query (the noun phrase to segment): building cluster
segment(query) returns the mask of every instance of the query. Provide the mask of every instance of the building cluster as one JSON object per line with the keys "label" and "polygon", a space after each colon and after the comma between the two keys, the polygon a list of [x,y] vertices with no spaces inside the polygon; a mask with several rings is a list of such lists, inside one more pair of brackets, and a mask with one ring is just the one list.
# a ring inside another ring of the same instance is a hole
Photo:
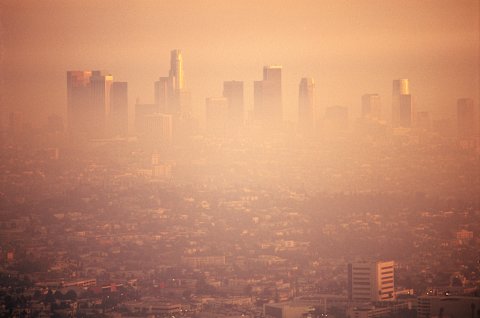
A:
{"label": "building cluster", "polygon": [[73,134],[85,136],[89,138],[104,138],[126,133],[128,128],[128,86],[126,82],[113,82],[113,76],[104,74],[99,71],[67,71],[67,101],[68,125],[69,129]]}
{"label": "building cluster", "polygon": [[[113,77],[98,71],[67,71],[67,103],[68,131],[73,135],[99,139],[130,135],[134,134],[154,147],[163,149],[171,146],[173,140],[181,140],[190,135],[198,134],[198,121],[193,118],[190,91],[186,88],[183,69],[183,57],[180,50],[173,50],[171,53],[169,74],[154,83],[154,102],[145,104],[137,101],[129,112],[128,103],[127,82],[113,82]],[[324,107],[322,113],[315,101],[315,82],[313,78],[302,78],[299,85],[298,112],[298,127],[295,132],[305,137],[320,136],[337,136],[358,127],[374,135],[381,135],[386,130],[392,129],[400,134],[411,131],[440,132],[448,134],[452,129],[460,139],[476,144],[480,133],[479,114],[471,98],[458,99],[456,111],[457,124],[432,119],[429,112],[416,110],[414,99],[410,91],[410,84],[408,79],[393,80],[392,93],[391,118],[387,120],[379,94],[371,93],[361,96],[361,118],[352,125],[348,107],[335,105]],[[261,136],[275,132],[284,131],[286,127],[283,116],[282,89],[282,66],[264,66],[263,71],[263,79],[253,82],[253,110],[250,116],[246,116],[247,112],[244,101],[244,81],[224,81],[223,86],[223,93],[221,97],[207,97],[205,106],[206,124],[205,130],[207,134],[222,137],[236,136],[247,131],[255,131]],[[19,114],[12,114],[9,124],[12,133],[19,134]]]}

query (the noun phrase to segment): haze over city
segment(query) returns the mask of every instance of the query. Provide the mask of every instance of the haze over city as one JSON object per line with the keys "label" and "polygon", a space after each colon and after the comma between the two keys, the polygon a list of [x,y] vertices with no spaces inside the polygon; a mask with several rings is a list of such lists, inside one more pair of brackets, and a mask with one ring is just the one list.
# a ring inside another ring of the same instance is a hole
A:
{"label": "haze over city", "polygon": [[225,318],[480,318],[480,3],[476,1],[372,1],[210,1],[0,1],[0,317]]}

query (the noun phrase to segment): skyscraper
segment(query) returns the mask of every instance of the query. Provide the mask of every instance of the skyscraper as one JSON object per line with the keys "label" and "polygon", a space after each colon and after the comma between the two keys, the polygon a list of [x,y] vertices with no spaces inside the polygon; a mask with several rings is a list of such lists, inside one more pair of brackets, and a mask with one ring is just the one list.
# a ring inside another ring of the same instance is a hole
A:
{"label": "skyscraper", "polygon": [[173,104],[174,100],[175,100],[174,95],[174,87],[173,78],[169,77],[160,77],[159,80],[154,83],[154,102],[158,107],[158,111],[165,113],[168,113],[170,109],[169,105]]}
{"label": "skyscraper", "polygon": [[399,107],[398,112],[399,110],[398,126],[401,127],[405,128],[409,128],[412,126],[413,116],[413,107],[412,96],[409,94],[401,94],[399,97]]}
{"label": "skyscraper", "polygon": [[386,261],[384,262],[360,262],[348,264],[348,294],[349,300],[354,301],[362,302],[377,301],[394,300],[394,261]]}
{"label": "skyscraper", "polygon": [[364,119],[376,120],[380,120],[381,118],[381,100],[379,94],[366,94],[362,96],[362,107],[361,112],[363,120]]}
{"label": "skyscraper", "polygon": [[223,85],[223,97],[227,98],[228,104],[228,121],[233,129],[237,129],[243,125],[244,119],[244,89],[242,81],[225,81]]}
{"label": "skyscraper", "polygon": [[457,100],[457,133],[458,137],[464,139],[473,137],[475,133],[475,112],[473,100],[468,98],[462,98]]}
{"label": "skyscraper", "polygon": [[184,83],[183,64],[183,60],[181,51],[177,49],[171,51],[170,68],[169,77],[173,79],[174,87],[175,90],[180,90],[184,89]]}
{"label": "skyscraper", "polygon": [[191,108],[190,93],[185,86],[183,68],[183,59],[181,51],[177,49],[171,51],[170,58],[170,68],[168,77],[160,77],[159,80],[154,83],[154,88],[155,104],[158,105],[159,111],[172,114],[183,115],[191,113]]}
{"label": "skyscraper", "polygon": [[399,127],[409,127],[411,126],[413,110],[412,112],[412,100],[409,89],[409,83],[408,79],[399,79],[393,81],[392,104],[392,125],[394,128]]}
{"label": "skyscraper", "polygon": [[73,134],[78,135],[83,135],[89,138],[98,138],[105,137],[107,130],[107,122],[109,118],[111,105],[111,89],[114,78],[110,75],[104,75],[99,71],[67,71],[67,110],[69,131]]}
{"label": "skyscraper", "polygon": [[[146,105],[140,107],[136,107],[137,111],[148,110],[149,114],[157,113],[168,114],[172,114],[173,138],[176,140],[181,139],[183,140],[194,132],[196,124],[192,116],[191,99],[190,93],[186,88],[183,69],[183,60],[182,51],[175,49],[170,52],[170,69],[167,77],[161,77],[154,84],[154,100],[155,110],[151,113],[152,109]],[[141,116],[135,116],[140,119],[135,123],[141,124]],[[142,131],[139,125],[137,131]]]}
{"label": "skyscraper", "polygon": [[263,80],[254,82],[254,109],[256,120],[262,124],[269,127],[278,127],[282,120],[282,93],[281,76],[282,66],[265,66],[263,69]]}
{"label": "skyscraper", "polygon": [[316,122],[315,99],[314,92],[315,88],[315,84],[313,78],[302,78],[299,85],[299,93],[298,116],[298,124],[300,132],[307,135],[312,134],[314,130]]}
{"label": "skyscraper", "polygon": [[67,71],[67,112],[68,130],[72,133],[79,133],[87,128],[83,125],[88,119],[87,114],[90,107],[90,79],[92,75],[92,71]]}

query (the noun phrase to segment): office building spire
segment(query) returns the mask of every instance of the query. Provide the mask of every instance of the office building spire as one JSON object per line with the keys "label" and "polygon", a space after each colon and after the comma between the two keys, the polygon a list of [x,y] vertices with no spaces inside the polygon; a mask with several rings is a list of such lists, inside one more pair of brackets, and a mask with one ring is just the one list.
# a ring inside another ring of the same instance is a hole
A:
{"label": "office building spire", "polygon": [[177,49],[171,51],[171,58],[170,62],[171,64],[170,68],[169,77],[173,79],[174,83],[174,89],[180,90],[184,89],[184,85],[183,64],[183,60],[181,51]]}

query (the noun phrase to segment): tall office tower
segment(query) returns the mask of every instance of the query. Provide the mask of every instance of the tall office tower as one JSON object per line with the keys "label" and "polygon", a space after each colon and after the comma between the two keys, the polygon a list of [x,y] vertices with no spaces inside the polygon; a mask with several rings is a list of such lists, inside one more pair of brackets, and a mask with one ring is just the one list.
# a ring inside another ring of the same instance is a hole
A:
{"label": "tall office tower", "polygon": [[169,77],[160,77],[159,80],[154,83],[154,101],[158,108],[160,112],[165,113],[169,113],[169,105],[174,103],[174,87],[173,78]]}
{"label": "tall office tower", "polygon": [[226,134],[227,128],[229,110],[228,99],[224,97],[217,98],[206,98],[206,121],[207,131],[211,134],[222,136]]}
{"label": "tall office tower", "polygon": [[[392,125],[394,128],[398,127],[410,127],[411,123],[412,107],[411,101],[412,102],[411,96],[409,90],[409,84],[408,79],[399,79],[393,81],[392,104]],[[407,118],[408,113],[410,113],[410,117]],[[408,126],[403,125],[408,124]]]}
{"label": "tall office tower", "polygon": [[141,133],[145,130],[140,126],[144,123],[145,115],[150,115],[155,113],[168,114],[172,114],[173,136],[174,140],[183,140],[187,137],[193,134],[196,127],[196,124],[192,116],[191,97],[190,92],[186,89],[183,70],[183,58],[180,50],[176,49],[170,52],[170,68],[168,77],[161,77],[154,84],[154,104],[150,105],[149,104],[137,105],[135,109],[138,113],[135,117],[135,125],[137,133]]}
{"label": "tall office tower", "polygon": [[110,114],[111,102],[111,89],[114,78],[110,75],[104,75],[99,71],[67,71],[67,110],[69,131],[73,134],[78,135],[83,135],[89,138],[96,138],[105,137],[107,130],[107,122]]}
{"label": "tall office tower", "polygon": [[92,75],[90,79],[91,83],[92,100],[93,112],[93,116],[90,120],[94,128],[94,136],[105,137],[107,131],[107,127],[111,109],[111,90],[113,82],[113,77],[110,75],[104,75],[99,71],[92,71]]}
{"label": "tall office tower", "polygon": [[88,114],[91,107],[90,104],[90,79],[92,75],[92,71],[67,71],[67,114],[68,130],[72,133],[80,133],[84,130],[86,130],[84,123],[88,122]]}
{"label": "tall office tower", "polygon": [[110,129],[111,135],[116,136],[118,135],[122,136],[126,136],[128,133],[128,115],[129,117],[128,108],[128,82],[113,82],[111,97],[111,114],[109,122]]}
{"label": "tall office tower", "polygon": [[282,93],[281,76],[282,66],[265,66],[263,69],[263,80],[254,82],[254,104],[255,118],[265,125],[272,127],[279,126],[282,120]]}
{"label": "tall office tower", "polygon": [[223,85],[223,97],[227,98],[228,104],[228,121],[232,128],[236,129],[240,128],[243,124],[244,120],[244,89],[242,81],[225,81]]}
{"label": "tall office tower", "polygon": [[171,51],[171,58],[170,62],[171,64],[170,68],[169,77],[173,79],[174,87],[175,90],[180,90],[184,89],[184,83],[183,64],[183,60],[181,51],[177,49]]}
{"label": "tall office tower", "polygon": [[401,94],[399,100],[399,126],[401,127],[408,128],[412,126],[414,112],[413,109],[413,105],[412,96],[409,94],[404,94],[406,95]]}
{"label": "tall office tower", "polygon": [[315,84],[313,78],[302,78],[299,85],[299,93],[298,116],[298,123],[299,129],[303,134],[308,135],[313,133],[315,128],[316,117],[315,104],[315,96],[314,98]]}
{"label": "tall office tower", "polygon": [[181,89],[176,91],[175,98],[176,111],[175,112],[179,113],[184,116],[186,116],[190,115],[192,111],[191,104],[191,96],[190,91],[189,91],[185,89]]}
{"label": "tall office tower", "polygon": [[462,98],[457,100],[457,134],[459,138],[472,138],[475,134],[475,110],[473,100],[468,98]]}
{"label": "tall office tower", "polygon": [[381,100],[379,94],[366,94],[362,96],[362,108],[361,110],[362,118],[367,119],[376,120],[380,120],[381,118]]}
{"label": "tall office tower", "polygon": [[154,89],[155,103],[158,107],[160,112],[181,115],[185,116],[191,114],[191,103],[190,92],[185,87],[183,68],[183,60],[181,50],[172,50],[171,53],[169,77],[160,77],[159,80],[154,83]]}
{"label": "tall office tower", "polygon": [[348,264],[348,294],[349,300],[356,302],[383,301],[394,300],[394,261],[386,261],[384,262],[361,262]]}

